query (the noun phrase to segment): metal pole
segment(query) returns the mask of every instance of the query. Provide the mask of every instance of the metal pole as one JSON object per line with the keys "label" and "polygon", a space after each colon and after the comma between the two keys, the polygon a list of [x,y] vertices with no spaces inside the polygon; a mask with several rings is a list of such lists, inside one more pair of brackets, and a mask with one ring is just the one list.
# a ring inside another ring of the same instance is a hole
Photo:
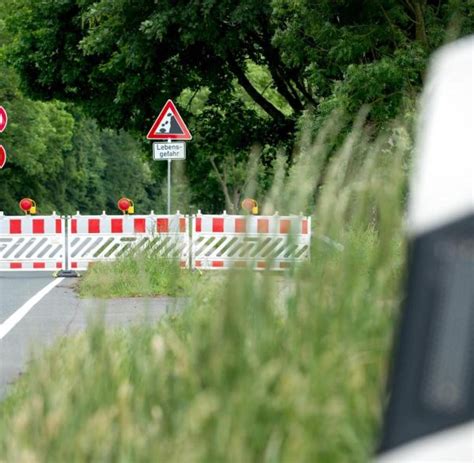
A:
{"label": "metal pole", "polygon": [[57,272],[56,276],[61,277],[79,277],[78,273],[74,270],[70,270],[69,241],[69,225],[71,217],[65,214],[64,219],[63,243],[64,249],[64,268]]}
{"label": "metal pole", "polygon": [[170,215],[171,213],[171,162],[172,162],[169,158],[168,163],[168,190],[167,209],[167,214]]}
{"label": "metal pole", "polygon": [[65,232],[64,239],[64,244],[65,262],[65,266],[64,270],[69,273],[69,220],[69,216],[65,214],[64,219],[64,234]]}

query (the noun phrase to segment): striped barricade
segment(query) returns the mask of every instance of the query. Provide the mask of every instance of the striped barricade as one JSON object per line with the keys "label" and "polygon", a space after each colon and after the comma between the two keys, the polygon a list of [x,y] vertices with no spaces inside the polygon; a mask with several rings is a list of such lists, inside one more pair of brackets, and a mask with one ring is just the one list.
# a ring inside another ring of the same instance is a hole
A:
{"label": "striped barricade", "polygon": [[0,270],[49,270],[54,271],[64,267],[64,220],[55,214],[48,216],[5,216],[0,211]]}
{"label": "striped barricade", "polygon": [[311,225],[311,218],[300,216],[282,216],[276,215],[268,216],[206,215],[197,214],[192,221],[192,267],[199,269],[217,269],[237,267],[248,267],[256,269],[266,269],[279,270],[289,267],[294,263],[309,259],[310,253]]}
{"label": "striped barricade", "polygon": [[142,251],[157,257],[179,259],[181,267],[188,267],[189,249],[188,220],[186,216],[178,213],[174,216],[156,215],[135,215],[113,216],[104,214],[100,216],[87,216],[78,214],[69,218],[68,237],[68,256],[71,270],[85,270],[90,262],[114,260],[128,253],[136,253]]}
{"label": "striped barricade", "polygon": [[189,229],[189,217],[178,213],[172,216],[154,214],[114,216],[104,214],[96,216],[76,215],[62,218],[54,214],[50,216],[5,216],[0,211],[0,270],[85,270],[90,262],[111,261],[126,254],[146,251],[148,255],[179,260],[181,266],[202,269],[224,269],[232,267],[241,267],[281,269],[289,267],[292,263],[307,260],[310,254],[311,218],[300,216],[261,216],[201,215],[193,216],[191,229]]}

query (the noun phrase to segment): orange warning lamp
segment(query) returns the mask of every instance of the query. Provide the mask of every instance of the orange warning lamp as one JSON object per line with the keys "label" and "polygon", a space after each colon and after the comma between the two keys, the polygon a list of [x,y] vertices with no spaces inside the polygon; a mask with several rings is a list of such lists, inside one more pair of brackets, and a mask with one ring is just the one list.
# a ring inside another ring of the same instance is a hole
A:
{"label": "orange warning lamp", "polygon": [[124,197],[118,201],[117,205],[119,209],[120,210],[125,214],[134,214],[134,204],[132,200],[128,198]]}
{"label": "orange warning lamp", "polygon": [[247,212],[255,215],[258,214],[258,206],[257,201],[251,198],[246,198],[242,201],[241,205],[243,209],[247,211]]}
{"label": "orange warning lamp", "polygon": [[19,206],[22,211],[26,214],[30,214],[32,215],[36,214],[37,210],[36,202],[33,199],[29,198],[24,198],[19,202]]}

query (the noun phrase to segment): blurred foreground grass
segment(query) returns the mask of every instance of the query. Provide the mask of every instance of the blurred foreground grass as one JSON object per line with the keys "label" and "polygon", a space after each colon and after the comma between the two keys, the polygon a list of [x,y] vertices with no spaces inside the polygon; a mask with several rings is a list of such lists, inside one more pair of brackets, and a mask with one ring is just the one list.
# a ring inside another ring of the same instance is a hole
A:
{"label": "blurred foreground grass", "polygon": [[[167,317],[154,326],[141,326],[107,332],[99,318],[83,336],[62,341],[34,363],[0,407],[0,461],[17,462],[227,462],[282,462],[353,463],[369,461],[377,438],[389,350],[399,302],[404,250],[401,230],[405,165],[409,148],[403,132],[395,131],[382,140],[368,141],[357,128],[328,166],[320,165],[330,131],[304,143],[298,161],[288,177],[275,173],[275,186],[263,208],[285,212],[290,204],[298,211],[314,212],[315,233],[311,261],[277,278],[272,275],[240,271],[220,280],[194,284],[189,306],[181,314]],[[343,251],[324,242],[325,235],[345,246]],[[312,211],[316,185],[321,185],[316,210]]]}

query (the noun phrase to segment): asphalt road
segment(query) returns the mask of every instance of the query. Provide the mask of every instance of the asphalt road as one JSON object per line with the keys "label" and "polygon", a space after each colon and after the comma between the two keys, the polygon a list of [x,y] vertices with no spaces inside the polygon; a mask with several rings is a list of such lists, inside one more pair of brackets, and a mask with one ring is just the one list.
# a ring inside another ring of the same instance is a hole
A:
{"label": "asphalt road", "polygon": [[28,300],[49,283],[53,280],[51,273],[41,272],[22,272],[14,273],[0,272],[0,325],[21,306]]}
{"label": "asphalt road", "polygon": [[97,314],[103,314],[107,328],[142,322],[148,323],[157,319],[167,312],[175,310],[184,301],[165,297],[146,299],[116,299],[108,301],[100,301],[92,299],[79,299],[75,291],[76,279],[64,279],[19,320],[15,326],[5,334],[5,329],[2,336],[2,323],[4,328],[9,317],[18,315],[18,309],[54,280],[49,272],[22,272],[14,273],[0,272],[0,400],[7,392],[9,387],[25,369],[32,355],[41,355],[42,351],[61,337],[73,335],[85,329],[89,320]]}

